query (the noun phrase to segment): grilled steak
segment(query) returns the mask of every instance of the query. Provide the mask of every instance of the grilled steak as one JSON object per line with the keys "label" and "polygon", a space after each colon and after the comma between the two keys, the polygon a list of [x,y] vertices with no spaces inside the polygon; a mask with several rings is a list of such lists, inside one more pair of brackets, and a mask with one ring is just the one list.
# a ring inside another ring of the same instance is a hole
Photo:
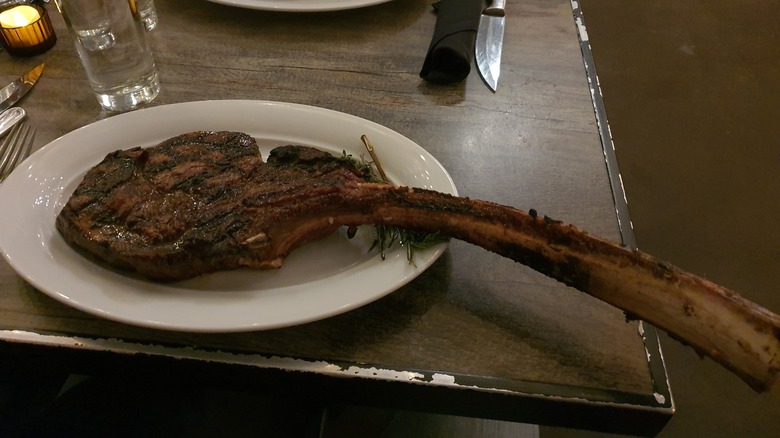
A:
{"label": "grilled steak", "polygon": [[349,162],[315,149],[289,145],[275,149],[264,164],[254,139],[244,134],[227,132],[196,132],[178,136],[149,149],[136,148],[112,153],[88,172],[56,220],[57,228],[68,242],[121,269],[134,270],[149,278],[162,281],[186,279],[205,273],[242,267],[259,268],[279,268],[284,257],[295,247],[331,233],[340,226],[327,221],[319,212],[342,203],[342,191],[363,179]]}
{"label": "grilled steak", "polygon": [[467,241],[524,264],[658,326],[735,372],[756,389],[780,389],[780,317],[733,292],[644,254],[589,235],[572,226],[505,206],[426,190],[367,183],[350,163],[315,149],[290,145],[274,149],[264,164],[253,139],[245,134],[225,132],[196,132],[173,138],[155,147],[114,152],[88,172],[56,220],[56,226],[67,242],[118,268],[137,271],[148,278],[167,281],[188,278],[212,271],[240,268],[277,268],[294,247],[324,237],[342,225],[383,224],[434,232]]}

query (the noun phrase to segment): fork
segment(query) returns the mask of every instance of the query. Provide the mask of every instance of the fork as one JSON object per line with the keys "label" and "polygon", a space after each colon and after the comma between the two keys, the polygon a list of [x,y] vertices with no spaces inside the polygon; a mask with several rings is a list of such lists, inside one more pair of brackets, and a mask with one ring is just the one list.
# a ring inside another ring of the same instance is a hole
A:
{"label": "fork", "polygon": [[16,124],[4,138],[0,142],[0,183],[10,174],[12,170],[22,162],[30,153],[35,136],[35,130],[27,120],[22,120]]}

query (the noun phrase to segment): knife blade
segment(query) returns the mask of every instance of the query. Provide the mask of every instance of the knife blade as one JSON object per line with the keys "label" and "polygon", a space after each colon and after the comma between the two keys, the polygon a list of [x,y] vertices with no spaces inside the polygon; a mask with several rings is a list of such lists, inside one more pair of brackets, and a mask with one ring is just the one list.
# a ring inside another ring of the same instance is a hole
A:
{"label": "knife blade", "polygon": [[9,108],[19,101],[35,84],[42,73],[45,64],[42,63],[17,79],[12,82],[1,90],[0,91],[0,112]]}
{"label": "knife blade", "polygon": [[480,75],[485,82],[494,93],[496,91],[500,70],[501,57],[505,23],[505,0],[492,0],[490,6],[483,10],[480,20],[475,47],[475,57]]}

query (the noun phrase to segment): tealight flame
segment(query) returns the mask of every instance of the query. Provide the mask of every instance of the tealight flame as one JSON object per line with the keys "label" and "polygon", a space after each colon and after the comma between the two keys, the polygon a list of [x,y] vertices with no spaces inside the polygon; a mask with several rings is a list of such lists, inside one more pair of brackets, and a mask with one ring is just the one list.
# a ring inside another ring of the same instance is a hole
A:
{"label": "tealight flame", "polygon": [[40,14],[34,7],[27,5],[21,5],[0,13],[0,25],[6,29],[23,27],[35,22],[40,18]]}

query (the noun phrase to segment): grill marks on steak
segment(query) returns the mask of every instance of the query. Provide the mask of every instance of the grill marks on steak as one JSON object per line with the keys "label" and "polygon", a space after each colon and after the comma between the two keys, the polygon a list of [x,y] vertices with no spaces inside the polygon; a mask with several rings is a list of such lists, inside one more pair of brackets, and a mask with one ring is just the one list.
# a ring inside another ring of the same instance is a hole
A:
{"label": "grill marks on steak", "polygon": [[[242,267],[261,268],[279,267],[282,260],[295,245],[323,237],[336,229],[338,225],[301,228],[296,226],[325,203],[333,202],[343,186],[357,183],[362,178],[350,164],[327,153],[311,148],[293,146],[277,147],[263,163],[255,139],[245,134],[228,132],[193,132],[173,138],[147,149],[135,148],[111,153],[99,164],[89,171],[57,218],[56,227],[67,241],[117,268],[137,271],[148,278],[165,281],[189,278],[203,273]],[[270,241],[271,234],[285,237]]]}

